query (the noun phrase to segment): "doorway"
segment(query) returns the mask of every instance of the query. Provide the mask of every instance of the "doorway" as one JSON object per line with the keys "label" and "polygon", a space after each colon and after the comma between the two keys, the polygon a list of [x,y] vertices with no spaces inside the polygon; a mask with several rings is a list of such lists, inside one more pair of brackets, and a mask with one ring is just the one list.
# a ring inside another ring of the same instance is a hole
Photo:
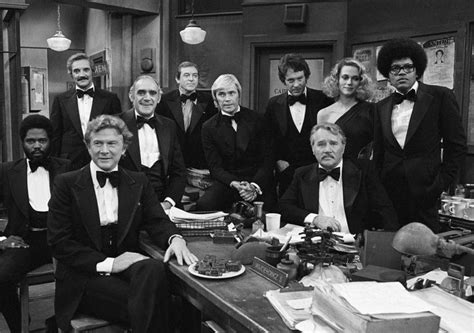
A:
{"label": "doorway", "polygon": [[307,85],[308,87],[320,90],[323,80],[329,73],[332,67],[333,49],[333,45],[320,45],[302,46],[298,47],[293,45],[289,46],[256,47],[255,52],[255,62],[256,66],[254,90],[252,107],[259,113],[264,113],[269,98],[287,91],[285,87],[278,77],[278,66],[280,58],[287,53],[295,53],[299,54],[305,58],[309,66],[311,73]]}

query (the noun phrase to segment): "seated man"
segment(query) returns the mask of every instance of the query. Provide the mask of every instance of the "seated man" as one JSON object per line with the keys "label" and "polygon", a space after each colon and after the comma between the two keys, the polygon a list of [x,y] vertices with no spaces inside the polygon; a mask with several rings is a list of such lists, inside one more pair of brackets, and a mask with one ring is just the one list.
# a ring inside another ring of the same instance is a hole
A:
{"label": "seated man", "polygon": [[359,160],[355,162],[348,159],[342,159],[346,141],[344,134],[338,125],[329,123],[324,123],[314,126],[311,131],[310,141],[317,163],[302,167],[296,170],[294,179],[280,201],[283,221],[300,224],[310,223],[319,228],[324,229],[329,227],[334,231],[339,231],[356,234],[360,233],[364,230],[373,228],[391,230],[397,229],[396,213],[385,191],[366,161]]}
{"label": "seated man", "polygon": [[137,78],[130,89],[129,96],[130,100],[133,104],[133,108],[120,115],[133,135],[132,141],[128,147],[126,153],[119,164],[129,170],[144,172],[150,181],[164,209],[168,209],[176,204],[180,204],[183,195],[186,182],[186,169],[176,133],[176,127],[173,121],[165,117],[156,115],[156,107],[161,98],[161,90],[155,79],[150,76],[142,75]]}
{"label": "seated man", "polygon": [[259,197],[263,200],[267,210],[272,208],[276,196],[273,182],[272,171],[271,153],[262,117],[257,113],[239,105],[241,93],[241,85],[235,76],[231,74],[225,74],[218,77],[211,87],[212,95],[219,112],[203,124],[202,133],[202,141],[204,151],[211,175],[215,182],[197,202],[197,210],[225,210],[230,208],[233,202],[241,200],[252,201]]}
{"label": "seated man", "polygon": [[132,135],[122,120],[114,116],[102,115],[90,122],[87,128],[85,139],[92,161],[84,168],[60,176],[56,180],[49,206],[48,225],[48,239],[54,256],[57,260],[55,307],[57,321],[59,329],[68,330],[72,318],[76,311],[131,327],[133,332],[168,332],[168,285],[164,263],[141,254],[138,240],[140,230],[146,230],[155,244],[166,250],[164,262],[168,261],[174,253],[179,264],[193,264],[197,259],[188,249],[184,240],[172,222],[167,218],[149,181],[144,174],[126,170],[118,166],[119,159],[130,142]]}
{"label": "seated man", "polygon": [[4,235],[0,234],[0,311],[3,315],[9,327],[11,332],[21,332],[21,320],[20,305],[16,291],[18,282],[23,278],[28,271],[51,262],[51,252],[47,244],[46,235],[46,228],[48,204],[50,196],[50,185],[52,180],[56,175],[68,171],[70,164],[68,160],[50,157],[50,140],[53,130],[52,125],[49,119],[40,115],[32,115],[25,118],[20,125],[20,136],[26,158],[0,164],[0,201],[7,210],[8,220]]}

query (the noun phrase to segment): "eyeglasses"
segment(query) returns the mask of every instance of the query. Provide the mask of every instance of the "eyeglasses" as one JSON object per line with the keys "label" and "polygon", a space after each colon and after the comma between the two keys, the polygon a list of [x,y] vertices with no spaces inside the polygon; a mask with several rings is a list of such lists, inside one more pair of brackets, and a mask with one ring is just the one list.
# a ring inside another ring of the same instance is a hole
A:
{"label": "eyeglasses", "polygon": [[406,64],[402,66],[395,65],[390,67],[390,73],[394,75],[395,75],[399,74],[402,69],[403,69],[406,74],[413,72],[415,70],[415,66],[412,64]]}

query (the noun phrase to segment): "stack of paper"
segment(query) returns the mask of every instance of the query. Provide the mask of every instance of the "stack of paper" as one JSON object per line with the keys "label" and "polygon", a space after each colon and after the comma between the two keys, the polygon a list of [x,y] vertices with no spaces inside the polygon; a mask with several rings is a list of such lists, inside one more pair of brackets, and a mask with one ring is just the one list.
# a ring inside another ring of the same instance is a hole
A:
{"label": "stack of paper", "polygon": [[204,213],[201,214],[197,213],[190,213],[172,206],[169,212],[169,216],[171,221],[179,225],[180,228],[190,228],[195,229],[213,227],[224,227],[228,224],[224,221],[224,217],[228,215],[228,214],[221,211],[220,212]]}
{"label": "stack of paper", "polygon": [[312,298],[312,291],[281,292],[278,290],[270,290],[265,293],[265,296],[269,301],[281,317],[287,326],[291,329],[295,329],[295,325],[312,317],[310,309]]}

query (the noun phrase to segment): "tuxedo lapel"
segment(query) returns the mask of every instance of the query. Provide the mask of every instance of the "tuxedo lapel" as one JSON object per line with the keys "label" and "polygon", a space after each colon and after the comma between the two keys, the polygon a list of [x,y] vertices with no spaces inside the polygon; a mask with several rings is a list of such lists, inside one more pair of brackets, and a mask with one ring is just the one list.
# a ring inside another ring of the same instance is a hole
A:
{"label": "tuxedo lapel", "polygon": [[194,105],[193,106],[193,107],[190,126],[189,125],[188,132],[190,133],[194,130],[200,119],[204,113],[204,110],[206,106],[206,103],[199,103],[199,100],[198,103]]}
{"label": "tuxedo lapel", "polygon": [[65,104],[66,102],[66,107],[65,109],[70,119],[73,126],[79,134],[82,139],[84,137],[83,136],[81,124],[78,107],[76,94],[72,93],[70,97],[66,99]]}
{"label": "tuxedo lapel", "polygon": [[405,143],[405,147],[409,141],[416,131],[421,122],[428,110],[433,98],[433,96],[426,92],[423,84],[419,82],[419,86],[417,94],[417,99],[414,105],[408,128]]}
{"label": "tuxedo lapel", "polygon": [[8,179],[13,198],[23,214],[27,217],[29,217],[29,202],[27,182],[27,170],[26,159],[24,159],[8,172]]}
{"label": "tuxedo lapel", "polygon": [[307,89],[307,93],[306,95],[307,99],[307,103],[305,107],[305,118],[307,118],[310,122],[308,123],[312,124],[316,124],[317,120],[318,106],[316,102],[315,96],[313,93],[313,91],[308,88]]}
{"label": "tuxedo lapel", "polygon": [[81,216],[81,220],[91,239],[96,246],[99,252],[102,248],[100,224],[100,219],[97,201],[94,189],[89,165],[86,165],[80,172],[73,189],[77,203],[77,207],[83,207],[80,212]]}
{"label": "tuxedo lapel", "polygon": [[318,166],[319,165],[315,164],[307,176],[303,178],[301,183],[302,197],[304,202],[303,206],[307,210],[315,213],[319,213],[319,183],[318,170]]}
{"label": "tuxedo lapel", "polygon": [[344,209],[345,209],[346,217],[349,219],[353,206],[355,199],[357,196],[361,183],[361,171],[349,160],[344,159],[342,170],[343,191]]}
{"label": "tuxedo lapel", "polygon": [[104,97],[100,90],[101,89],[96,88],[95,91],[93,99],[91,111],[89,120],[91,120],[95,118],[100,115],[105,108],[106,102],[107,104],[107,99],[105,98]]}
{"label": "tuxedo lapel", "polygon": [[235,133],[232,127],[224,121],[223,116],[220,111],[216,120],[216,132],[215,137],[218,145],[222,148],[226,155],[230,155],[235,153]]}
{"label": "tuxedo lapel", "polygon": [[118,220],[117,243],[118,248],[126,236],[132,223],[137,207],[141,204],[140,202],[142,186],[135,181],[123,168],[119,168],[120,176],[120,180],[118,188]]}
{"label": "tuxedo lapel", "polygon": [[182,109],[182,105],[180,100],[179,93],[178,93],[176,97],[176,99],[171,100],[167,100],[166,103],[168,103],[169,108],[178,126],[183,132],[185,131],[184,126],[184,121]]}
{"label": "tuxedo lapel", "polygon": [[287,114],[288,106],[287,99],[287,95],[286,93],[278,97],[277,103],[277,107],[276,110],[275,115],[277,122],[279,125],[281,133],[284,137],[286,135],[288,118]]}
{"label": "tuxedo lapel", "polygon": [[168,127],[163,124],[161,120],[157,116],[157,126],[155,130],[157,136],[160,154],[160,158],[163,166],[163,171],[166,176],[168,174],[169,160],[171,141],[171,134]]}
{"label": "tuxedo lapel", "polygon": [[237,126],[236,139],[236,148],[242,152],[244,154],[247,149],[247,147],[251,137],[252,131],[252,125],[248,119],[246,111],[241,110],[240,112],[244,112],[242,115],[240,120]]}
{"label": "tuxedo lapel", "polygon": [[389,97],[389,99],[385,101],[385,104],[380,105],[380,116],[383,132],[392,145],[401,149],[400,145],[396,139],[393,134],[392,127],[391,119],[393,108],[393,95]]}
{"label": "tuxedo lapel", "polygon": [[133,135],[132,141],[127,148],[127,152],[130,158],[135,165],[136,170],[140,170],[141,166],[141,161],[139,144],[138,133],[134,111],[133,109],[128,111],[124,114],[123,119],[129,129]]}

